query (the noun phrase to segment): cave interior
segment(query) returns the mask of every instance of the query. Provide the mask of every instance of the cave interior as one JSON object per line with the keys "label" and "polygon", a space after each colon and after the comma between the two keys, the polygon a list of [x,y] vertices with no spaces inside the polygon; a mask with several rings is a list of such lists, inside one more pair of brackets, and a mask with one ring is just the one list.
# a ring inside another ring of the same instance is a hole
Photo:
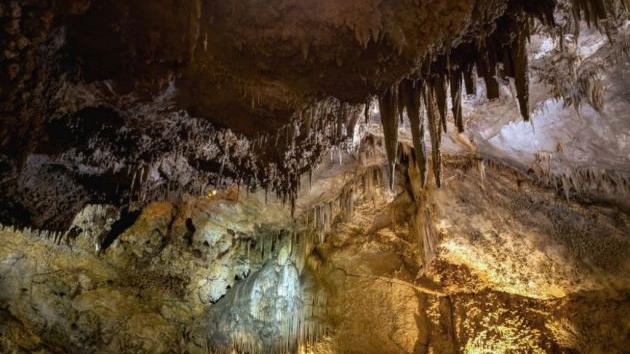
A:
{"label": "cave interior", "polygon": [[0,13],[0,353],[568,353],[628,353],[630,339],[630,0],[597,0],[1,0]]}

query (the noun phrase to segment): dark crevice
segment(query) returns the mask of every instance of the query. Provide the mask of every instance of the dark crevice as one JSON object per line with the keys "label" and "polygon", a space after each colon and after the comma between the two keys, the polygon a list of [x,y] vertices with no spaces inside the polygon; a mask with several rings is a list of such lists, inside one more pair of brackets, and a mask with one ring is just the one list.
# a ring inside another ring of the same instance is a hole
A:
{"label": "dark crevice", "polygon": [[123,232],[133,225],[139,216],[141,211],[133,211],[125,210],[121,213],[121,217],[117,221],[113,223],[111,229],[107,235],[103,240],[101,245],[100,252],[104,252]]}
{"label": "dark crevice", "polygon": [[184,239],[189,247],[190,245],[191,247],[193,240],[193,236],[196,231],[196,228],[191,218],[187,218],[185,223],[186,227],[186,234],[184,235]]}

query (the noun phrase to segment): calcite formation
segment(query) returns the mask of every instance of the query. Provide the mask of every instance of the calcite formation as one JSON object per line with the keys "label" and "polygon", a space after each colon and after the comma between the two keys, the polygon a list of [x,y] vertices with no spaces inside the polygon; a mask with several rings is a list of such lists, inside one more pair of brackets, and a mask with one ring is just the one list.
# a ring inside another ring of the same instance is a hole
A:
{"label": "calcite formation", "polygon": [[194,0],[176,1],[10,0],[0,3],[0,352],[77,353],[523,353],[623,353],[629,339],[630,166],[629,101],[630,5],[627,0],[419,0]]}
{"label": "calcite formation", "polygon": [[[628,329],[623,320],[630,310],[623,296],[627,291],[628,214],[610,207],[591,208],[563,200],[511,168],[492,164],[482,172],[471,157],[445,157],[444,175],[455,175],[425,202],[432,206],[421,212],[423,225],[433,225],[432,236],[414,233],[413,191],[404,178],[395,185],[397,197],[391,200],[386,159],[382,151],[379,159],[372,158],[351,167],[356,173],[349,179],[347,169],[317,176],[296,210],[299,219],[292,223],[289,210],[279,208],[280,201],[265,203],[263,194],[243,196],[237,200],[227,191],[177,204],[152,203],[112,242],[104,245],[95,226],[59,243],[27,230],[3,229],[1,284],[3,349],[54,352],[94,351],[105,352],[170,352],[174,350],[193,352],[292,352],[306,350],[317,353],[356,351],[369,352],[469,352],[560,351],[613,352],[623,347]],[[109,208],[91,206],[74,219],[77,228],[90,219],[104,218]],[[417,167],[411,158],[397,160],[397,165]],[[101,227],[104,234],[117,227],[104,220]],[[402,144],[398,149],[409,152],[410,146]]]}
{"label": "calcite formation", "polygon": [[[15,0],[1,6],[4,53],[0,66],[8,75],[2,83],[2,194],[6,202],[1,215],[4,222],[63,230],[69,226],[73,215],[89,203],[105,203],[132,210],[169,195],[176,195],[213,185],[239,184],[246,188],[271,190],[293,205],[301,178],[330,146],[339,146],[353,135],[360,111],[367,111],[375,96],[382,104],[381,114],[391,166],[396,156],[396,120],[406,114],[412,121],[421,176],[427,173],[422,131],[429,131],[434,178],[440,184],[440,141],[447,128],[448,96],[458,131],[462,132],[461,85],[468,94],[476,92],[476,75],[484,80],[488,98],[498,98],[500,82],[513,80],[521,115],[529,119],[528,62],[526,43],[534,29],[571,31],[570,21],[584,21],[613,37],[627,16],[627,1],[602,0],[561,2],[491,1],[307,1],[279,0],[261,4],[255,1],[186,1],[178,5],[167,1],[96,3],[84,0],[31,2]],[[32,190],[27,183],[34,178],[64,183],[63,190]],[[598,89],[585,85],[572,100],[585,96],[597,97]],[[45,214],[43,205],[66,203],[53,217]],[[564,11],[563,23],[556,20],[553,10]],[[560,90],[558,96],[569,97]]]}

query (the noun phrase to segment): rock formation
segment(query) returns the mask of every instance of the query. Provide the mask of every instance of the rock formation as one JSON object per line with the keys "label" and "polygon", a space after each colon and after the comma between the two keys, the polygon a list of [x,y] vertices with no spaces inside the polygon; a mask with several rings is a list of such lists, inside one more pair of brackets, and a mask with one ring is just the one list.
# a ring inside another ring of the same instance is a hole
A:
{"label": "rock formation", "polygon": [[460,1],[362,0],[178,1],[9,0],[0,6],[0,352],[81,353],[232,353],[300,352],[319,353],[513,353],[517,352],[622,353],[628,345],[629,327],[630,177],[629,111],[630,5],[627,0],[494,0]]}

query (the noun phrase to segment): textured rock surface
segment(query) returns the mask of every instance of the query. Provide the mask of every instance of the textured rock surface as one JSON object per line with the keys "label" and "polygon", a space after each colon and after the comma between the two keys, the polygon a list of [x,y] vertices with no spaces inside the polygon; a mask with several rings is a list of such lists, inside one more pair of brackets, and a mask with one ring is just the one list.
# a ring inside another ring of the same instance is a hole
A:
{"label": "textured rock surface", "polygon": [[[299,1],[295,0],[253,1],[142,1],[131,4],[124,0],[107,3],[85,0],[43,1],[15,0],[1,5],[0,18],[2,25],[0,71],[7,74],[1,83],[0,194],[6,201],[0,210],[0,218],[4,223],[66,231],[74,215],[87,204],[110,204],[132,212],[153,201],[174,198],[185,193],[206,193],[208,184],[222,187],[231,183],[273,191],[293,205],[301,174],[308,172],[331,146],[347,146],[363,111],[373,98],[390,98],[381,120],[391,126],[405,111],[414,118],[414,128],[425,121],[425,109],[431,140],[435,178],[440,181],[440,139],[447,127],[447,91],[452,95],[453,117],[458,130],[464,129],[460,107],[462,79],[468,93],[476,92],[474,67],[488,87],[488,98],[499,97],[499,83],[508,84],[513,80],[520,113],[527,121],[529,113],[527,38],[541,28],[529,25],[535,18],[546,32],[570,31],[569,20],[584,19],[600,30],[608,30],[615,39],[626,15],[626,0],[560,1],[505,1],[415,1],[405,0]],[[396,129],[387,135],[391,164],[395,157]],[[415,129],[411,130],[417,143],[425,136]],[[554,9],[564,10],[555,17],[567,17],[555,24]]]}
{"label": "textured rock surface", "polygon": [[[195,319],[201,317],[208,305],[217,301],[238,281],[258,269],[269,255],[264,256],[254,245],[285,229],[282,225],[286,212],[274,217],[272,212],[262,210],[259,202],[240,203],[217,196],[211,200],[191,199],[184,209],[176,210],[171,203],[154,203],[143,210],[133,224],[108,245],[93,237],[94,232],[85,230],[59,244],[38,234],[4,231],[2,237],[7,240],[2,249],[2,289],[0,297],[6,314],[2,320],[20,319],[2,335],[10,337],[8,347],[21,345],[21,336],[28,332],[44,336],[44,348],[54,352],[170,352],[176,348],[185,349],[188,342],[186,331]],[[79,226],[94,207],[89,207],[77,219],[75,224]],[[11,331],[20,331],[14,336],[9,336]],[[25,350],[38,343],[29,343]],[[102,244],[100,250],[94,244]]]}
{"label": "textured rock surface", "polygon": [[0,352],[81,353],[262,352],[359,353],[622,353],[629,345],[630,206],[628,60],[630,37],[627,0],[533,1],[289,0],[167,1],[13,0],[0,4],[0,220],[0,315]]}
{"label": "textured rock surface", "polygon": [[[0,248],[0,265],[3,349],[42,350],[52,352],[170,352],[180,350],[192,352],[221,351],[233,347],[246,351],[285,350],[307,350],[317,353],[358,352],[494,352],[622,352],[628,333],[628,280],[629,222],[627,213],[611,207],[589,207],[564,200],[561,194],[537,186],[519,173],[498,165],[487,165],[482,180],[474,158],[462,157],[446,159],[445,184],[428,199],[437,237],[434,256],[426,260],[423,241],[409,231],[410,219],[380,212],[405,202],[388,194],[385,168],[379,167],[350,179],[343,167],[322,169],[300,205],[300,224],[307,227],[295,234],[287,211],[274,202],[265,206],[261,195],[240,196],[238,202],[228,190],[206,198],[190,198],[178,204],[155,203],[144,209],[129,227],[98,253],[92,247],[81,247],[81,238],[95,234],[88,230],[61,244],[24,232],[1,231],[6,242]],[[90,207],[74,222],[78,225],[87,215],[100,216],[107,208]],[[346,197],[337,198],[353,185],[351,215],[345,206]]]}
{"label": "textured rock surface", "polygon": [[334,330],[311,347],[314,352],[327,353],[348,352],[465,353],[564,352],[623,353],[629,328],[626,320],[630,310],[627,300],[629,285],[626,275],[630,266],[625,256],[630,249],[628,214],[614,208],[592,208],[564,201],[557,194],[530,184],[523,176],[503,167],[487,167],[485,180],[481,179],[476,168],[464,168],[461,160],[446,162],[445,176],[453,177],[434,195],[435,221],[440,240],[436,256],[424,266],[416,261],[419,250],[405,223],[395,223],[376,232],[370,232],[371,221],[383,204],[356,205],[356,214],[349,222],[340,224],[330,233],[326,243],[311,256],[316,264],[319,277],[330,289],[327,311]]}
{"label": "textured rock surface", "polygon": [[[235,183],[261,184],[285,196],[295,188],[295,173],[306,171],[337,132],[314,123],[318,136],[298,135],[298,148],[289,142],[296,137],[286,127],[293,117],[319,100],[332,96],[353,103],[361,103],[416,69],[428,51],[461,37],[473,22],[491,21],[505,9],[478,2],[480,9],[492,9],[497,14],[474,14],[475,3],[457,0],[430,4],[402,1],[273,1],[262,4],[257,1],[163,1],[102,3],[82,0],[33,2],[15,0],[0,7],[3,49],[0,66],[3,73],[0,141],[2,166],[2,196],[8,200],[2,214],[3,222],[62,230],[69,225],[72,216],[88,202],[123,206],[130,201],[144,203],[162,198],[165,189],[190,191],[211,182],[218,186],[226,175]],[[47,155],[56,172],[48,173],[49,164],[25,174],[36,174],[40,180],[67,185],[63,192],[43,190],[34,199],[36,204],[61,204],[62,195],[73,196],[51,221],[39,205],[29,205],[20,176],[34,153]],[[180,161],[179,176],[170,175],[164,165],[174,161]],[[146,189],[147,169],[162,182],[153,181],[149,191],[138,190],[139,184]],[[325,119],[340,113],[336,110],[317,115]],[[294,155],[301,166],[293,166],[287,155]]]}

